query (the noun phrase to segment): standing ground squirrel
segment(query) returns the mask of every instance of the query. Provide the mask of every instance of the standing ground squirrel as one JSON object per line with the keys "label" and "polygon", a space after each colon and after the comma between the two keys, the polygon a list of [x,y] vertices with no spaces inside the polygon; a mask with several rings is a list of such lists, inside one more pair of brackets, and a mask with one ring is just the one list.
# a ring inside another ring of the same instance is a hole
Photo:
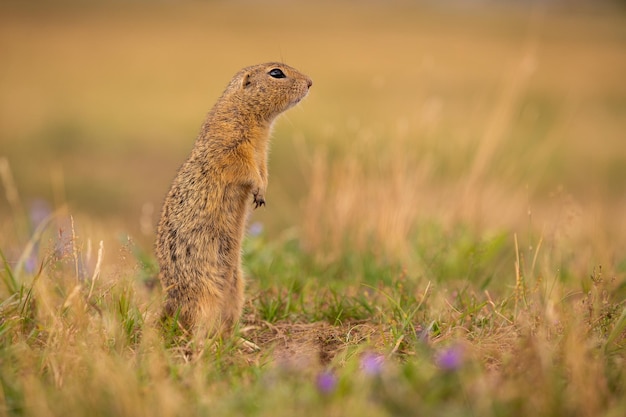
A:
{"label": "standing ground squirrel", "polygon": [[179,170],[164,203],[157,230],[156,253],[160,268],[159,278],[166,293],[164,312],[165,317],[178,316],[179,322],[188,330],[201,328],[209,332],[229,331],[240,317],[244,299],[244,282],[241,270],[241,248],[247,217],[252,204],[255,208],[265,204],[265,193],[268,182],[267,157],[271,126],[275,118],[304,98],[312,84],[311,78],[282,63],[267,63],[244,68],[235,75],[208,115],[189,157]]}

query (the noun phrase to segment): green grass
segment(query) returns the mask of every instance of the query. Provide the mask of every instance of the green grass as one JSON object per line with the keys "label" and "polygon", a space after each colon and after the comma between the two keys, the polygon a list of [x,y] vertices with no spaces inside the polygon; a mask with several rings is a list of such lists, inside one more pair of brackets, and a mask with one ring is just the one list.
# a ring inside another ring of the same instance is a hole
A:
{"label": "green grass", "polygon": [[159,333],[157,322],[160,291],[144,278],[154,268],[139,257],[131,262],[132,267],[105,277],[76,279],[76,258],[88,265],[79,237],[59,253],[52,230],[42,234],[37,255],[42,268],[17,274],[3,255],[0,339],[2,410],[5,415],[57,415],[69,414],[122,415],[292,415],[297,412],[307,415],[333,414],[348,415],[617,415],[625,406],[626,377],[622,365],[626,351],[626,310],[620,282],[605,278],[599,267],[590,275],[563,279],[559,269],[569,265],[542,265],[554,272],[552,276],[535,275],[523,264],[517,277],[513,265],[495,279],[479,280],[500,267],[498,259],[521,259],[500,236],[486,242],[463,227],[450,235],[432,226],[428,240],[449,242],[430,263],[429,274],[416,277],[400,267],[393,267],[372,255],[351,274],[357,254],[345,253],[334,260],[332,268],[297,246],[297,235],[271,243],[263,233],[247,238],[245,257],[250,295],[236,337],[223,340],[189,340],[171,332]]}
{"label": "green grass", "polygon": [[[625,13],[619,4],[495,7],[470,9],[398,2],[363,6],[324,3],[267,5],[196,3],[149,6],[140,2],[130,6],[42,5],[36,9],[9,3],[0,6],[0,48],[5,64],[0,70],[0,416],[179,416],[322,416],[622,416],[626,408],[626,199],[626,164]],[[247,279],[246,304],[234,338],[208,340],[186,336],[173,321],[160,322],[162,296],[152,247],[159,207],[175,171],[189,151],[202,118],[233,72],[250,63],[281,58],[313,77],[311,96],[277,122],[273,137],[267,207],[254,211],[243,251],[243,266]]]}

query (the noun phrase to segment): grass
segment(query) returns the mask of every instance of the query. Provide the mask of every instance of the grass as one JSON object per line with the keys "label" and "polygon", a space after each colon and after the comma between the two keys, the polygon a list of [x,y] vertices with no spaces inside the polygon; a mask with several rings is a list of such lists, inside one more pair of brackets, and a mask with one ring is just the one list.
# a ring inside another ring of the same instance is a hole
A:
{"label": "grass", "polygon": [[[469,9],[397,2],[390,6],[330,4],[263,6],[211,4],[110,6],[44,5],[36,9],[9,3],[0,6],[0,47],[8,63],[0,72],[0,416],[76,415],[246,415],[621,416],[626,408],[626,254],[625,109],[623,40],[626,16],[618,4],[499,7]],[[252,62],[281,58],[310,74],[315,82],[309,98],[277,122],[273,142],[267,207],[252,214],[242,262],[248,280],[246,306],[234,338],[214,340],[185,339],[173,325],[157,326],[162,298],[152,247],[157,210],[174,172],[187,153],[205,111],[233,71]],[[311,22],[296,18],[305,11]]]}
{"label": "grass", "polygon": [[[46,415],[79,414],[113,415],[233,414],[260,415],[322,414],[396,415],[400,414],[463,415],[611,415],[623,411],[626,376],[623,371],[625,315],[623,282],[607,279],[599,267],[590,275],[567,281],[555,274],[543,277],[532,273],[516,254],[517,274],[512,264],[504,282],[457,279],[430,281],[428,276],[413,276],[407,271],[374,261],[362,265],[362,277],[347,274],[355,262],[352,254],[333,261],[333,268],[314,260],[288,238],[274,245],[262,234],[247,238],[246,257],[251,293],[237,334],[261,349],[251,349],[237,338],[213,341],[193,340],[181,344],[174,338],[160,336],[155,325],[161,292],[140,279],[151,267],[138,259],[134,268],[104,280],[95,275],[77,279],[75,255],[87,265],[78,237],[63,253],[55,250],[54,233],[43,233],[38,257],[41,267],[17,275],[4,256],[1,336],[3,413],[10,415]],[[430,267],[443,277],[459,261],[457,250],[444,251]],[[464,231],[458,249],[481,247],[480,239]],[[471,257],[492,266],[493,254],[478,250]],[[368,285],[369,275],[383,278]],[[297,262],[297,273],[285,274]],[[450,239],[439,233],[439,240]]]}

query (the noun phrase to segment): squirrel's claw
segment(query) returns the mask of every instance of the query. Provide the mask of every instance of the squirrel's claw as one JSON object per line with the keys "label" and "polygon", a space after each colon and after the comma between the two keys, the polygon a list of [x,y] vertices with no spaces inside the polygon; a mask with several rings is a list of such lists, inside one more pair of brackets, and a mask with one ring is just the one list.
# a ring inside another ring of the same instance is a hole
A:
{"label": "squirrel's claw", "polygon": [[262,196],[258,194],[254,194],[254,197],[253,202],[255,206],[255,209],[259,207],[260,206],[265,206],[265,204],[266,204],[264,199],[263,196]]}
{"label": "squirrel's claw", "polygon": [[260,200],[256,200],[254,201],[255,207],[255,209],[259,207],[260,206],[265,206],[265,201],[262,199],[258,199]]}

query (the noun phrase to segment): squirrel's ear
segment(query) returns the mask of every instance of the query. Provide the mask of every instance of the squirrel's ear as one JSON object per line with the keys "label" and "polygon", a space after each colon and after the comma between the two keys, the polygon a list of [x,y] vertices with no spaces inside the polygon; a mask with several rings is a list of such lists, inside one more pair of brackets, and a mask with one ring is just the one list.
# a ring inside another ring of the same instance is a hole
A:
{"label": "squirrel's ear", "polygon": [[243,88],[247,88],[251,83],[250,78],[250,73],[245,73],[243,77],[242,78],[242,86]]}

